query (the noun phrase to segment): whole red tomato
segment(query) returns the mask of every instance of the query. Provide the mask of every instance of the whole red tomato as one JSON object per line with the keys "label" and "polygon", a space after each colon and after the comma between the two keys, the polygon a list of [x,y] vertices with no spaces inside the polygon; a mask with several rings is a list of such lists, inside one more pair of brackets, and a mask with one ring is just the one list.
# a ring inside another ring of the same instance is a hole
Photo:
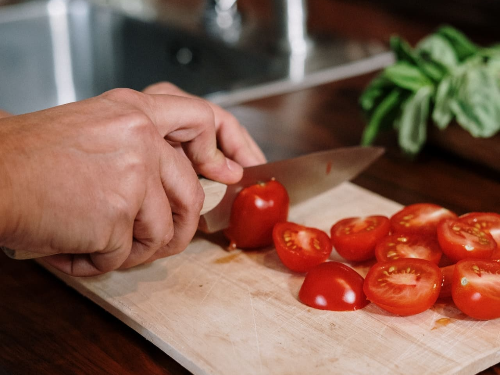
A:
{"label": "whole red tomato", "polygon": [[243,249],[258,248],[271,245],[273,242],[272,233],[274,225],[279,222],[286,221],[288,217],[289,205],[289,197],[285,187],[280,183],[274,179],[267,182],[258,183],[245,188],[237,195],[232,207],[229,226],[224,232],[225,236],[230,240],[230,247]]}

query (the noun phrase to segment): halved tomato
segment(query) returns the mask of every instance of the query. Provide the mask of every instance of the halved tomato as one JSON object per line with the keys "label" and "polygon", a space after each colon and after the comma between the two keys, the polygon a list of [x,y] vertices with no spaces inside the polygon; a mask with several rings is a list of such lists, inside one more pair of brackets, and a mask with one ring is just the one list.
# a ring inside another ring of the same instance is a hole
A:
{"label": "halved tomato", "polygon": [[375,216],[347,218],[339,221],[332,226],[331,231],[331,240],[334,247],[338,254],[344,258],[351,261],[364,261],[373,258],[376,244],[389,233],[390,227],[390,223],[388,217],[377,215]]}
{"label": "halved tomato", "polygon": [[364,291],[368,299],[383,309],[397,315],[406,316],[420,313],[431,307],[436,301],[439,295],[442,283],[442,276],[441,271],[437,265],[427,260],[404,258],[392,261],[376,263],[368,272],[365,279],[364,287]]}
{"label": "halved tomato", "polygon": [[455,266],[452,284],[452,295],[454,303],[462,312],[471,317],[480,320],[494,319],[500,317],[500,263],[495,261],[470,259],[459,261]]}
{"label": "halved tomato", "polygon": [[290,222],[282,222],[275,225],[273,231],[273,240],[277,253],[284,265],[294,272],[307,272],[313,267],[326,261],[329,257],[332,251],[332,245],[329,236],[324,232],[316,228],[312,228]]}
{"label": "halved tomato", "polygon": [[483,230],[491,235],[497,244],[497,248],[492,255],[492,259],[500,259],[500,215],[496,213],[486,212],[472,212],[463,215],[459,217],[459,220]]}
{"label": "halved tomato", "polygon": [[346,265],[339,262],[325,262],[313,268],[307,273],[303,283],[299,292],[299,300],[306,305],[317,309],[337,311],[353,311],[362,308],[368,304],[363,288],[364,278],[353,269]]}
{"label": "halved tomato", "polygon": [[455,213],[439,205],[428,203],[418,203],[416,204],[408,205],[393,215],[390,219],[392,231],[400,233],[419,232],[434,235],[438,224],[442,219],[454,218],[458,217]]}
{"label": "halved tomato", "polygon": [[481,259],[491,259],[493,252],[498,246],[491,235],[482,229],[470,225],[457,219],[448,219],[443,221],[438,225],[437,232],[438,240],[443,252],[454,262],[464,259],[470,258]]}
{"label": "halved tomato", "polygon": [[449,301],[450,301],[452,297],[452,283],[455,265],[453,263],[452,265],[441,267],[440,268],[443,278],[443,279],[439,296],[439,300],[444,301],[442,302]]}
{"label": "halved tomato", "polygon": [[383,238],[377,245],[375,249],[375,255],[378,261],[387,261],[402,258],[411,258],[426,259],[438,265],[443,254],[436,237],[417,233],[396,233]]}

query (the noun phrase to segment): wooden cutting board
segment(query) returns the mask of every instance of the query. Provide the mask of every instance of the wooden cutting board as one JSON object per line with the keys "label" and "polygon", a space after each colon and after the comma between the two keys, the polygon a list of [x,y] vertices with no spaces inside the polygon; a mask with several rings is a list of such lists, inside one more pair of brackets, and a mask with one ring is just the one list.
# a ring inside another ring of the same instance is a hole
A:
{"label": "wooden cutting board", "polygon": [[[278,375],[309,374],[474,374],[500,361],[500,319],[489,321],[476,321],[465,316],[453,306],[440,304],[425,312],[412,317],[400,317],[389,314],[372,304],[357,312],[336,312],[316,310],[299,303],[297,297],[304,275],[291,273],[282,265],[273,248],[247,252],[236,250],[228,253],[223,247],[227,244],[219,234],[209,237],[199,235],[183,253],[148,265],[91,278],[72,278],[51,270],[60,278],[138,332],[195,374],[274,374]],[[377,214],[391,215],[399,209],[400,205],[349,183],[345,184],[292,208],[289,220],[328,231],[334,222],[344,217]],[[357,265],[356,269],[365,276],[369,265]],[[340,260],[334,253],[331,259]]]}

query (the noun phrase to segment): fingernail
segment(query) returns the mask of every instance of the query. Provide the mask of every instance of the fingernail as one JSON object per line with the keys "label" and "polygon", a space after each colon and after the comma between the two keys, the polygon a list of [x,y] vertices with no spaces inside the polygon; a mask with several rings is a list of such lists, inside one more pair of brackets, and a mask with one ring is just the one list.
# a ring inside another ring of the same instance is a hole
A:
{"label": "fingernail", "polygon": [[228,158],[226,158],[226,163],[229,170],[235,172],[239,172],[242,170],[242,166],[234,161]]}

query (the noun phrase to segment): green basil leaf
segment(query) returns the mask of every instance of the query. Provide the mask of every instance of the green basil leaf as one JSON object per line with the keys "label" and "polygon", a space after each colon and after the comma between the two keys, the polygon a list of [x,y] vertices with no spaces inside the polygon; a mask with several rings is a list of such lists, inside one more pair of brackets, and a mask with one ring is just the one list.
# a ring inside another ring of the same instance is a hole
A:
{"label": "green basil leaf", "polygon": [[432,85],[432,81],[416,67],[404,61],[402,61],[386,68],[383,73],[384,77],[392,82],[399,87],[415,92],[422,88],[422,87]]}
{"label": "green basil leaf", "polygon": [[478,52],[479,48],[473,43],[462,33],[456,29],[450,26],[444,26],[438,29],[437,33],[447,39],[454,49],[456,54],[459,61],[463,61],[470,57]]}
{"label": "green basil leaf", "polygon": [[370,113],[376,106],[380,104],[386,94],[394,87],[393,83],[381,75],[379,75],[373,79],[362,94],[359,100],[361,107],[366,113]]}
{"label": "green basil leaf", "polygon": [[432,119],[439,129],[444,130],[452,120],[454,116],[452,109],[450,104],[454,97],[455,93],[455,88],[454,81],[452,76],[446,76],[440,83],[437,88],[435,98],[434,108],[432,112]]}
{"label": "green basil leaf", "polygon": [[398,122],[399,126],[399,136],[398,140],[400,146],[407,154],[414,155],[420,151],[426,140],[427,134],[427,125],[430,108],[430,103],[433,92],[433,88],[429,86],[421,88],[406,101],[403,107],[401,116]]}
{"label": "green basil leaf", "polygon": [[446,67],[450,70],[454,68],[458,65],[458,60],[456,52],[450,42],[440,34],[432,34],[417,44],[416,49],[417,54],[424,59],[434,61],[432,62],[437,62]]}

